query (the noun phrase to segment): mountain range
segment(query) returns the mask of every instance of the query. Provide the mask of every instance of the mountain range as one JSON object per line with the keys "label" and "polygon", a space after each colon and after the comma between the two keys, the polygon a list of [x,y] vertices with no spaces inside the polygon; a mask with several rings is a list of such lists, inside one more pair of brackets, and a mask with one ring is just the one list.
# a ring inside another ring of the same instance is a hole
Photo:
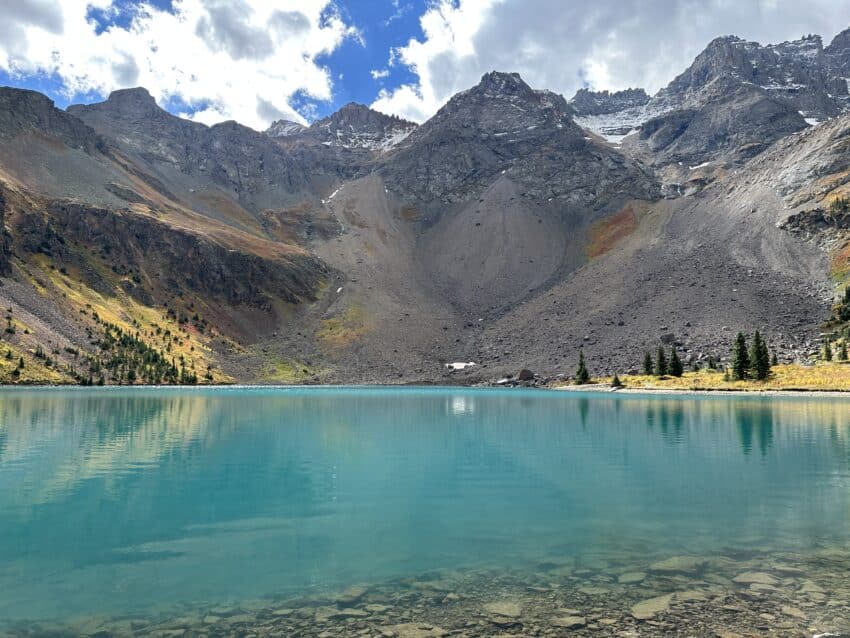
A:
{"label": "mountain range", "polygon": [[713,40],[688,68],[654,96],[639,88],[613,93],[581,90],[571,99],[531,87],[516,73],[488,72],[477,85],[454,96],[421,126],[353,103],[309,126],[281,120],[262,133],[231,121],[209,127],[170,115],[142,88],[115,91],[103,103],[58,108],[36,91],[0,88],[0,302],[6,314],[0,349],[0,380],[122,383],[146,381],[426,383],[493,381],[527,367],[543,377],[570,374],[583,350],[593,373],[636,369],[644,352],[663,344],[677,347],[688,364],[726,356],[737,331],[761,329],[782,360],[807,359],[850,270],[850,219],[835,213],[833,202],[850,193],[850,28],[825,47],[818,35],[767,47],[731,36]]}

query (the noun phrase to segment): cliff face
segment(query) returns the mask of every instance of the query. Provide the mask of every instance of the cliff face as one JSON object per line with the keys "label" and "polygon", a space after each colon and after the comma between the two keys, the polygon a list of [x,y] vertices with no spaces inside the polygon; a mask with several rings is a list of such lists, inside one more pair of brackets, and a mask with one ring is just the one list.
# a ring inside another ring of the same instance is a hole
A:
{"label": "cliff face", "polygon": [[314,299],[314,292],[328,270],[316,259],[305,253],[283,254],[270,241],[264,255],[233,248],[202,234],[175,228],[154,218],[123,211],[112,211],[71,202],[59,201],[48,204],[46,214],[32,211],[22,217],[18,227],[21,248],[31,253],[42,253],[58,259],[62,263],[74,266],[88,278],[87,284],[96,289],[108,288],[108,283],[98,276],[99,269],[92,267],[92,260],[99,259],[113,268],[113,272],[126,276],[122,285],[137,298],[150,304],[186,293],[197,295],[209,301],[268,309],[275,298],[295,304]]}
{"label": "cliff face", "polygon": [[672,111],[644,123],[637,134],[627,137],[623,143],[624,149],[642,157],[646,162],[658,165],[681,163],[693,166],[717,159],[735,160],[746,159],[763,151],[775,141],[808,127],[805,120],[792,105],[755,86],[733,83],[713,86],[698,105],[690,108]]}
{"label": "cliff face", "polygon": [[642,89],[630,89],[614,92],[604,91],[598,92],[587,89],[580,89],[569,103],[579,117],[604,115],[645,106],[650,100],[650,96]]}
{"label": "cliff face", "polygon": [[521,183],[528,199],[542,201],[561,199],[577,206],[593,209],[619,197],[652,198],[655,192],[654,178],[617,152],[587,139],[585,132],[571,119],[572,110],[562,96],[546,91],[534,91],[517,74],[492,72],[484,75],[478,85],[453,97],[433,118],[414,131],[385,162],[382,171],[390,189],[406,199],[426,203],[458,203],[477,197],[503,175]]}
{"label": "cliff face", "polygon": [[0,192],[0,275],[8,275],[10,271],[11,247],[11,237],[5,225],[6,219],[6,200],[1,190]]}

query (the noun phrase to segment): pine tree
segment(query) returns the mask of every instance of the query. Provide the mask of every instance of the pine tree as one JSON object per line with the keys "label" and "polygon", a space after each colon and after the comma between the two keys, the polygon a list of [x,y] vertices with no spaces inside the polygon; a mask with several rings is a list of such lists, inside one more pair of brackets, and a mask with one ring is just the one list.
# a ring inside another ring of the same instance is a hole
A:
{"label": "pine tree", "polygon": [[644,374],[648,376],[653,375],[654,366],[651,354],[647,351],[645,354],[643,365]]}
{"label": "pine tree", "polygon": [[659,346],[657,354],[656,364],[655,371],[656,376],[662,377],[668,374],[668,364],[667,360],[666,355],[662,346]]}
{"label": "pine tree", "polygon": [[668,370],[670,375],[674,377],[681,377],[683,373],[683,366],[675,347],[671,347],[671,354],[669,368]]}
{"label": "pine tree", "polygon": [[777,355],[775,351],[773,351],[771,357],[771,366],[775,366],[778,365],[778,360]]}
{"label": "pine tree", "polygon": [[831,343],[829,337],[825,337],[823,344],[823,359],[827,362],[831,362],[833,357],[832,348]]}
{"label": "pine tree", "polygon": [[769,377],[770,369],[770,355],[766,344],[758,330],[754,333],[752,345],[750,352],[750,370],[754,378],[758,380],[765,380]]}
{"label": "pine tree", "polygon": [[733,349],[732,358],[732,377],[736,380],[744,380],[748,378],[749,367],[750,367],[746,341],[744,334],[739,332],[736,337]]}
{"label": "pine tree", "polygon": [[840,345],[838,355],[838,359],[843,362],[846,362],[848,359],[848,353],[846,343],[846,339],[843,339]]}
{"label": "pine tree", "polygon": [[614,388],[622,388],[623,384],[619,377],[617,373],[615,372],[611,382],[611,387]]}
{"label": "pine tree", "polygon": [[583,350],[579,352],[580,354],[578,369],[576,375],[576,385],[586,385],[590,380],[590,376],[585,364],[585,360]]}

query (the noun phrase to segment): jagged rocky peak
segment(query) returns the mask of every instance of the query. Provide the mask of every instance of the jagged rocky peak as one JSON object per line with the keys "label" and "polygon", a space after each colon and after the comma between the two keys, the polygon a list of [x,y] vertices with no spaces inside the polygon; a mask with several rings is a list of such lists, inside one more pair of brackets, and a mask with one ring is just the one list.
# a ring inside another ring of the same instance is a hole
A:
{"label": "jagged rocky peak", "polygon": [[522,79],[519,73],[492,71],[483,75],[478,85],[471,90],[476,91],[483,92],[493,97],[503,97],[507,95],[516,95],[518,96],[527,95],[534,92]]}
{"label": "jagged rocky peak", "polygon": [[360,148],[372,150],[386,150],[396,145],[408,136],[418,125],[396,116],[384,114],[357,103],[349,103],[330,116],[315,122],[309,128],[308,133],[326,145],[350,148]]}
{"label": "jagged rocky peak", "polygon": [[270,127],[266,130],[266,134],[273,138],[283,138],[288,137],[302,133],[308,128],[298,122],[282,119],[272,123]]}
{"label": "jagged rocky peak", "polygon": [[850,27],[837,35],[830,44],[824,51],[829,66],[834,75],[842,79],[846,82],[850,81]]}
{"label": "jagged rocky peak", "polygon": [[121,107],[128,108],[147,108],[158,107],[155,99],[145,87],[136,87],[135,88],[121,89],[111,92],[107,99],[107,103]]}
{"label": "jagged rocky peak", "polygon": [[704,101],[704,93],[715,83],[748,83],[761,88],[773,95],[789,102],[799,111],[812,120],[822,120],[847,110],[847,83],[832,72],[820,36],[810,35],[797,40],[766,46],[733,36],[716,37],[697,57],[689,68],[660,92],[653,101],[657,109],[665,111],[692,107]]}
{"label": "jagged rocky peak", "polygon": [[109,112],[126,117],[137,118],[148,117],[163,110],[158,105],[155,99],[146,88],[139,87],[124,89],[113,91],[105,101],[100,103],[87,105],[72,105],[67,108],[68,112],[77,116],[88,110],[95,109]]}
{"label": "jagged rocky peak", "polygon": [[650,96],[641,88],[631,88],[615,92],[603,91],[594,91],[584,88],[579,90],[569,103],[579,116],[592,116],[609,114],[646,105],[650,100]]}
{"label": "jagged rocky peak", "polygon": [[850,52],[850,26],[836,35],[828,47],[826,47],[825,52],[831,55],[844,52]]}
{"label": "jagged rocky peak", "polygon": [[432,129],[449,125],[493,135],[506,135],[546,128],[565,128],[574,126],[571,117],[574,112],[561,95],[548,91],[538,91],[531,88],[518,74],[492,71],[484,75],[477,86],[457,94],[428,122],[422,128]]}
{"label": "jagged rocky peak", "polygon": [[6,87],[0,87],[0,137],[9,137],[25,131],[35,131],[61,139],[71,147],[91,150],[103,144],[94,131],[79,120],[56,108],[53,101],[43,94],[29,90]]}

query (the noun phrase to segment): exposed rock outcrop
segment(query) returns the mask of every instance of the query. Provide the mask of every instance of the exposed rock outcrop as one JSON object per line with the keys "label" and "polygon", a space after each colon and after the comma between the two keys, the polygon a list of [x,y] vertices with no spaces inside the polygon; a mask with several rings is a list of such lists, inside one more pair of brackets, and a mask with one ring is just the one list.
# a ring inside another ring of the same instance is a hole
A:
{"label": "exposed rock outcrop", "polygon": [[830,44],[824,51],[826,55],[827,63],[833,75],[846,80],[850,77],[850,27],[837,35]]}
{"label": "exposed rock outcrop", "polygon": [[848,92],[846,79],[833,75],[820,36],[808,36],[800,40],[765,46],[733,36],[714,39],[686,71],[675,79],[653,99],[653,108],[672,109],[692,106],[703,102],[702,94],[718,81],[744,83],[760,87],[775,97],[782,98],[807,117],[821,120],[842,112],[848,108]]}
{"label": "exposed rock outcrop", "polygon": [[[850,96],[847,79],[850,75],[850,34],[849,30],[838,35],[830,46],[824,49],[820,36],[807,36],[799,40],[766,46],[733,36],[720,37],[710,42],[689,67],[648,101],[642,102],[633,91],[617,100],[603,93],[579,92],[573,102],[581,125],[615,143],[642,127],[640,139],[647,144],[633,143],[626,148],[632,151],[649,148],[663,151],[650,160],[657,165],[679,161],[699,163],[721,157],[736,159],[752,156],[776,140],[807,125],[812,125],[850,110]],[[701,148],[700,136],[706,140]],[[757,131],[749,132],[755,124]]]}
{"label": "exposed rock outcrop", "polygon": [[304,132],[307,128],[307,127],[299,123],[287,120],[277,120],[264,132],[269,136],[273,138],[281,138],[299,134]]}
{"label": "exposed rock outcrop", "polygon": [[650,100],[650,96],[642,89],[630,89],[614,92],[605,91],[597,92],[585,88],[579,90],[569,103],[575,111],[577,116],[590,116],[610,114],[646,105]]}
{"label": "exposed rock outcrop", "polygon": [[123,211],[114,211],[61,201],[50,203],[45,214],[32,211],[23,217],[17,230],[23,251],[47,253],[65,263],[72,263],[91,277],[87,284],[103,290],[104,284],[98,280],[97,270],[90,267],[88,255],[79,251],[80,247],[99,253],[103,259],[113,259],[128,273],[133,273],[140,284],[152,291],[172,295],[187,291],[233,305],[241,304],[265,308],[274,298],[296,303],[313,299],[317,286],[328,272],[322,263],[307,254],[271,254],[264,256],[244,250],[236,250],[202,234],[174,228],[154,218]]}
{"label": "exposed rock outcrop", "polygon": [[11,249],[11,238],[5,224],[6,220],[6,202],[4,194],[0,190],[0,276],[7,275],[10,271]]}
{"label": "exposed rock outcrop", "polygon": [[329,117],[317,121],[305,133],[321,143],[331,147],[340,147],[354,149],[358,148],[379,151],[388,150],[402,141],[417,128],[416,124],[394,116],[385,115],[360,104],[349,103]]}
{"label": "exposed rock outcrop", "polygon": [[752,85],[717,81],[703,97],[703,102],[697,106],[669,112],[644,123],[637,134],[628,137],[623,143],[624,148],[638,155],[648,162],[658,165],[681,163],[692,166],[720,158],[736,161],[749,158],[763,151],[777,140],[805,128],[807,124],[797,110],[786,101],[774,97],[762,89]]}
{"label": "exposed rock outcrop", "polygon": [[47,135],[60,140],[70,148],[91,152],[104,149],[105,143],[93,130],[78,119],[56,108],[53,101],[43,94],[34,91],[0,86],[0,140],[6,140],[24,134],[34,134]]}
{"label": "exposed rock outcrop", "polygon": [[113,92],[106,101],[98,104],[69,106],[68,111],[102,134],[114,140],[120,150],[154,173],[172,193],[187,193],[192,189],[213,188],[222,189],[243,207],[257,216],[263,209],[279,207],[283,203],[294,203],[313,196],[313,192],[340,177],[334,167],[326,167],[320,161],[306,157],[294,157],[287,153],[270,137],[234,122],[225,122],[211,127],[174,116],[159,107],[146,89],[128,89]]}
{"label": "exposed rock outcrop", "polygon": [[571,118],[572,110],[562,96],[546,91],[534,91],[517,74],[492,72],[484,75],[478,85],[453,97],[435,116],[416,130],[386,162],[382,170],[387,185],[407,200],[429,203],[454,203],[477,197],[502,174],[523,185],[524,196],[537,201],[560,199],[572,205],[593,209],[617,197],[652,198],[657,192],[653,177],[619,153],[589,139]]}

